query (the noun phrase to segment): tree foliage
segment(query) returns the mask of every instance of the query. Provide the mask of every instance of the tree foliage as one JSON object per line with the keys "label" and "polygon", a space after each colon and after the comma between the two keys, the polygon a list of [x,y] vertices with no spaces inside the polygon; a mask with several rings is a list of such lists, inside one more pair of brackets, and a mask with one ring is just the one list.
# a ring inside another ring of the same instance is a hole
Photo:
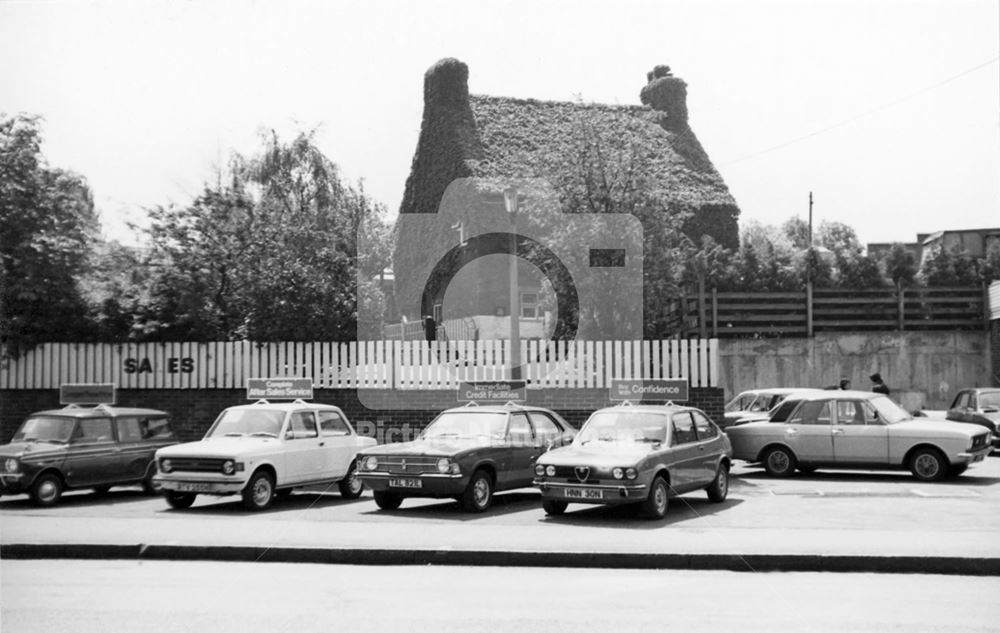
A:
{"label": "tree foliage", "polygon": [[89,185],[82,177],[67,170],[49,167],[41,152],[42,139],[40,117],[19,114],[11,116],[0,114],[0,271],[0,343],[3,355],[15,355],[41,341],[66,341],[89,340],[94,333],[86,317],[88,309],[78,283],[78,276],[87,270],[92,247],[98,236],[98,222]]}

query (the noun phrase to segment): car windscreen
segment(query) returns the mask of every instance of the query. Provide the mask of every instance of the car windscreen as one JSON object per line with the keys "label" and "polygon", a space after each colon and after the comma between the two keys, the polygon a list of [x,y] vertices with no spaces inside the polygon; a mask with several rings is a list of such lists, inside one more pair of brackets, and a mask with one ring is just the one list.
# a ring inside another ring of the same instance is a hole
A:
{"label": "car windscreen", "polygon": [[75,424],[75,419],[57,416],[32,416],[25,420],[13,437],[11,441],[34,441],[60,443],[68,443]]}
{"label": "car windscreen", "polygon": [[892,424],[912,419],[912,415],[886,396],[879,396],[870,399],[869,401],[878,413],[880,420],[887,424]]}
{"label": "car windscreen", "polygon": [[502,438],[506,432],[507,414],[503,412],[477,412],[455,411],[441,413],[419,436],[423,439],[471,439],[484,437],[491,438]]}
{"label": "car windscreen", "polygon": [[1000,409],[1000,392],[981,392],[979,399],[979,405],[981,409],[990,408],[995,408]]}
{"label": "car windscreen", "polygon": [[206,438],[213,437],[253,435],[278,437],[280,432],[285,412],[279,410],[259,409],[230,409],[223,412],[206,435]]}
{"label": "car windscreen", "polygon": [[581,444],[597,441],[608,442],[655,442],[664,443],[667,436],[667,417],[661,414],[646,412],[624,411],[603,411],[594,413],[581,430],[577,436],[575,442]]}

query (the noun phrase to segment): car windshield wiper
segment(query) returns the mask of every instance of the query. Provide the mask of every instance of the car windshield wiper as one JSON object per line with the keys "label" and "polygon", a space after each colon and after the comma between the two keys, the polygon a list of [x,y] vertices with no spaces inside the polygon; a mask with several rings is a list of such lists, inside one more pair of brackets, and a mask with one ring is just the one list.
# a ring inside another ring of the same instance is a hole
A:
{"label": "car windshield wiper", "polygon": [[244,433],[238,432],[230,432],[224,434],[224,437],[241,437],[245,435]]}
{"label": "car windshield wiper", "polygon": [[251,437],[268,437],[277,438],[277,434],[268,432],[255,432],[250,434]]}

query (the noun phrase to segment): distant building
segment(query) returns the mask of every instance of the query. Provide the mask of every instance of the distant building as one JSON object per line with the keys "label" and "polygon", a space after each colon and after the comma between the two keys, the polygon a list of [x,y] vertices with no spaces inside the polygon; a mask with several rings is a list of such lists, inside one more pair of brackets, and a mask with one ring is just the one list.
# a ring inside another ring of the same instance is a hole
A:
{"label": "distant building", "polygon": [[[905,249],[913,254],[916,261],[922,266],[925,261],[935,253],[943,249],[964,254],[975,259],[985,258],[991,250],[1000,250],[1000,227],[995,228],[954,230],[944,230],[932,233],[918,233],[916,241],[902,244]],[[895,243],[867,243],[868,254],[879,259],[887,254]]]}

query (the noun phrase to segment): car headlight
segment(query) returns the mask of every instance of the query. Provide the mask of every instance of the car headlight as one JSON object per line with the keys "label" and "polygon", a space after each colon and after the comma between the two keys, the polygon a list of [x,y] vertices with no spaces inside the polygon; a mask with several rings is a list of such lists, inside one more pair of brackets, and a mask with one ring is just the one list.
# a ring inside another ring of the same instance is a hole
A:
{"label": "car headlight", "polygon": [[545,470],[546,475],[550,477],[555,476],[556,472],[556,468],[552,465],[548,465]]}
{"label": "car headlight", "polygon": [[223,462],[222,466],[222,470],[223,474],[228,475],[233,475],[236,471],[236,465],[234,460],[228,459]]}
{"label": "car headlight", "polygon": [[617,467],[612,469],[612,475],[614,479],[619,479],[619,480],[624,478],[624,469]]}
{"label": "car headlight", "polygon": [[165,473],[168,473],[172,471],[172,463],[170,459],[163,459],[160,463],[160,470]]}
{"label": "car headlight", "polygon": [[377,468],[378,464],[378,459],[374,456],[368,456],[363,459],[362,465],[364,470],[369,471],[373,471]]}
{"label": "car headlight", "polygon": [[17,458],[8,458],[5,462],[4,467],[6,472],[10,473],[14,473],[18,471],[19,465]]}
{"label": "car headlight", "polygon": [[540,477],[545,475],[545,466],[541,464],[536,464],[535,469],[535,474]]}
{"label": "car headlight", "polygon": [[442,458],[437,461],[436,467],[440,474],[448,474],[451,470],[451,463],[449,459],[445,458]]}
{"label": "car headlight", "polygon": [[638,474],[637,469],[633,468],[627,468],[625,472],[626,479],[632,480],[636,479]]}

